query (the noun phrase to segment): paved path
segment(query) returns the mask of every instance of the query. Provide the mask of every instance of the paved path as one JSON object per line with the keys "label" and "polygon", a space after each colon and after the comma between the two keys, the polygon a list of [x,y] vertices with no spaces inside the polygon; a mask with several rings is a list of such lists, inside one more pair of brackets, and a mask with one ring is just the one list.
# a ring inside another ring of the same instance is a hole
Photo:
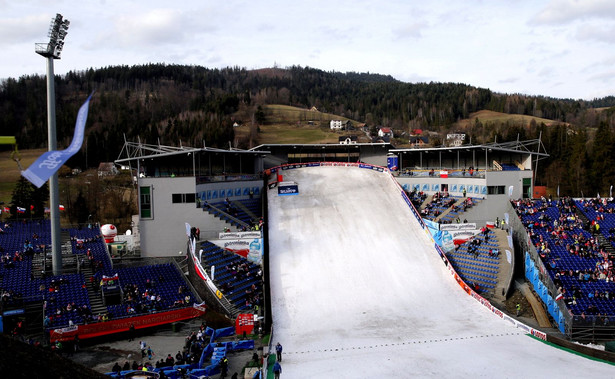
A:
{"label": "paved path", "polygon": [[[139,363],[149,362],[153,364],[157,361],[165,358],[169,353],[173,356],[183,348],[186,336],[192,331],[197,331],[200,325],[200,320],[195,319],[182,323],[181,327],[176,333],[168,328],[159,328],[153,331],[143,333],[130,342],[126,339],[109,339],[93,345],[84,347],[81,351],[69,358],[101,373],[111,372],[113,366],[117,361],[121,366],[127,361],[132,364],[133,360]],[[229,354],[229,379],[234,372],[241,374],[242,369],[251,359],[253,351],[244,351]],[[156,355],[150,360],[141,358],[141,353],[139,347],[139,340],[145,341],[152,349]],[[262,351],[258,351],[259,355],[262,355]]]}
{"label": "paved path", "polygon": [[530,304],[532,308],[534,314],[538,323],[541,328],[548,328],[552,327],[551,323],[547,314],[542,304],[534,295],[527,283],[520,284],[516,283],[517,287],[526,298]]}

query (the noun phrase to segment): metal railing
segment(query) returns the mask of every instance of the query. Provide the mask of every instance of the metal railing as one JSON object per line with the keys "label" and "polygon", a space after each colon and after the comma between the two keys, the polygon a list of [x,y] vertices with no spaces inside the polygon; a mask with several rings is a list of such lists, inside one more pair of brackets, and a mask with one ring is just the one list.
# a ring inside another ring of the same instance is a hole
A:
{"label": "metal railing", "polygon": [[488,170],[477,170],[479,169],[474,170],[456,169],[443,168],[441,169],[404,169],[397,173],[393,172],[392,174],[397,177],[409,177],[432,178],[442,178],[441,171],[445,171],[447,172],[446,176],[449,178],[485,178],[486,172]]}
{"label": "metal railing", "polygon": [[225,218],[227,218],[240,226],[245,228],[249,230],[251,226],[247,223],[231,215],[219,208],[208,203],[203,204],[203,209],[212,209],[219,212],[223,214]]}

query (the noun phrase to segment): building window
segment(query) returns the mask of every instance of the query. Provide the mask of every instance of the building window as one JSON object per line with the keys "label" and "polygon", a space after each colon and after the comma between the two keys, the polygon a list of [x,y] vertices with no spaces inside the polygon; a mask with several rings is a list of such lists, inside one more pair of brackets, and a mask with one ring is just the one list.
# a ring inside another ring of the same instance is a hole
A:
{"label": "building window", "polygon": [[172,203],[195,203],[196,201],[196,194],[194,193],[175,193],[177,194],[172,194]]}
{"label": "building window", "polygon": [[143,186],[139,188],[140,202],[140,218],[153,218],[152,206],[151,191],[151,186]]}
{"label": "building window", "polygon": [[487,189],[489,191],[487,191],[489,195],[501,195],[505,194],[505,186],[488,186]]}

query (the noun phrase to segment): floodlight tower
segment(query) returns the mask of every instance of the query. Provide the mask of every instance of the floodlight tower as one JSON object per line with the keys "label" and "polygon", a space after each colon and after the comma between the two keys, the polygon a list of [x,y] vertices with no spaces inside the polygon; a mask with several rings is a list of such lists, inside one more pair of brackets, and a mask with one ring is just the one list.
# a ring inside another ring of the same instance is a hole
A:
{"label": "floodlight tower", "polygon": [[[48,151],[57,150],[55,101],[54,74],[53,59],[60,59],[65,39],[70,22],[64,19],[61,14],[56,14],[55,18],[52,18],[50,28],[48,33],[49,43],[35,43],[35,52],[47,59],[47,99],[48,121]],[[52,243],[52,261],[53,275],[60,275],[62,268],[62,258],[60,230],[59,196],[58,173],[57,172],[49,179],[50,201],[51,235]]]}

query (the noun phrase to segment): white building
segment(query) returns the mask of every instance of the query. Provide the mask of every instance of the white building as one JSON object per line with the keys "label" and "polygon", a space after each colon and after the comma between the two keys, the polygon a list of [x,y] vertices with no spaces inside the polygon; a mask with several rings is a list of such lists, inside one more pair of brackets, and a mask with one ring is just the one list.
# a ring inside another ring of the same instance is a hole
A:
{"label": "white building", "polygon": [[342,120],[331,120],[330,123],[330,129],[333,130],[341,130],[344,128],[344,124]]}
{"label": "white building", "polygon": [[378,130],[378,136],[381,137],[385,137],[394,138],[393,132],[390,128],[386,127],[383,127]]}

